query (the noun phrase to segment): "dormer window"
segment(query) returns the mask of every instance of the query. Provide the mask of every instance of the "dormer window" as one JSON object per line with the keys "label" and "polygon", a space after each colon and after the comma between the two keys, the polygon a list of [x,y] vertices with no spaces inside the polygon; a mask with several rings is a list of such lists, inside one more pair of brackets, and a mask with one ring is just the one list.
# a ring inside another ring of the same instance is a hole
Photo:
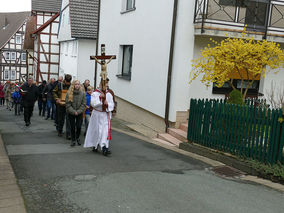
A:
{"label": "dormer window", "polygon": [[5,30],[9,25],[7,18],[6,16],[5,19],[4,25],[2,29]]}

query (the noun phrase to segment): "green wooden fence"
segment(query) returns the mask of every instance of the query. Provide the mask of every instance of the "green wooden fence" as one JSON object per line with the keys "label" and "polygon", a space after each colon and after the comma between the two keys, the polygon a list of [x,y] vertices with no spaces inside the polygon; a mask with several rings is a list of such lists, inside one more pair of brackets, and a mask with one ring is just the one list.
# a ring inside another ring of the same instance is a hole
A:
{"label": "green wooden fence", "polygon": [[284,122],[280,122],[280,118],[282,118],[282,110],[275,110],[265,109],[251,105],[246,105],[242,106],[224,103],[224,100],[200,100],[192,99],[190,105],[190,109],[188,125],[188,140],[214,149],[257,160],[267,163],[274,164],[278,162],[284,163],[283,144],[284,146]]}

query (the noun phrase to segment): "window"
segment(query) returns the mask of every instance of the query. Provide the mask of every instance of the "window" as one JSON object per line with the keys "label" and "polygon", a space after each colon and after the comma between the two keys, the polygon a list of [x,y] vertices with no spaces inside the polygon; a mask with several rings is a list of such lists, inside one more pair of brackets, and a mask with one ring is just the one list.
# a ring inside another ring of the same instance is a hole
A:
{"label": "window", "polygon": [[11,80],[16,80],[16,71],[15,70],[11,70]]}
{"label": "window", "polygon": [[124,13],[135,10],[136,9],[135,6],[135,0],[122,0],[122,12],[120,13]]}
{"label": "window", "polygon": [[65,55],[68,55],[69,53],[69,42],[67,42],[66,45],[66,50]]}
{"label": "window", "polygon": [[21,59],[22,61],[26,61],[26,53],[22,53],[21,55]]}
{"label": "window", "polygon": [[62,28],[64,25],[65,13],[64,15],[63,13],[62,18]]}
{"label": "window", "polygon": [[6,60],[10,60],[10,52],[5,52],[5,58]]}
{"label": "window", "polygon": [[10,80],[9,75],[9,70],[5,70],[4,73],[4,80]]}
{"label": "window", "polygon": [[72,56],[75,57],[77,56],[77,41],[73,41],[72,43],[73,45],[72,52]]}
{"label": "window", "polygon": [[133,49],[133,45],[125,45],[124,47],[123,45],[123,50],[122,67],[122,71],[121,75],[129,78],[130,80],[131,76],[132,60]]}
{"label": "window", "polygon": [[[213,87],[212,93],[215,94],[229,94],[232,90],[232,89],[229,83],[227,81],[222,87],[218,88],[214,82]],[[255,80],[253,83],[253,84],[248,90],[248,95],[257,95],[259,90],[259,85],[260,81],[259,80]],[[238,89],[241,89],[241,80],[239,79],[234,79],[233,82],[234,87]],[[243,83],[243,88],[247,88],[246,87],[247,82],[245,80]]]}
{"label": "window", "polygon": [[17,35],[16,38],[16,44],[21,44],[22,43],[21,39],[22,40],[21,38],[22,37]]}
{"label": "window", "polygon": [[11,60],[16,60],[16,52],[11,52]]}
{"label": "window", "polygon": [[134,9],[134,4],[135,0],[126,0],[126,10]]}

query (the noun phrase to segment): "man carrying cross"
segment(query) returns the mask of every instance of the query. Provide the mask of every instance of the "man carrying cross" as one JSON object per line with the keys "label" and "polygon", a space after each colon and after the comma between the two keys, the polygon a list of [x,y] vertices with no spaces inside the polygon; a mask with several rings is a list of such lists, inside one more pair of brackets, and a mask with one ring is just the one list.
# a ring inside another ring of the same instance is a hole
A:
{"label": "man carrying cross", "polygon": [[[91,97],[91,101],[90,105],[93,109],[85,140],[84,147],[92,147],[94,152],[97,152],[99,145],[103,153],[106,157],[109,153],[110,155],[109,148],[109,142],[111,139],[111,112],[114,108],[114,103],[112,94],[108,91],[107,86],[107,64],[113,59],[115,59],[115,56],[105,56],[105,50],[104,46],[103,44],[101,49],[102,55],[100,56],[91,56],[91,59],[95,59],[101,66],[102,71],[100,75],[101,79],[99,87],[92,93]],[[108,60],[106,63],[106,59]]]}

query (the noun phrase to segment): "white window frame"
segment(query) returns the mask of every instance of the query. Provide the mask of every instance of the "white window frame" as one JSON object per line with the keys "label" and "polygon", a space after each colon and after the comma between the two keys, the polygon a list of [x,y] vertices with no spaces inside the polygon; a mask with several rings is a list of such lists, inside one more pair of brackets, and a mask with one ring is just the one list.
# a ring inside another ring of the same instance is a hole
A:
{"label": "white window frame", "polygon": [[[133,45],[121,45],[122,50],[121,53],[122,54],[121,57],[121,71],[119,75],[117,76],[128,80],[131,80],[132,71],[133,59]],[[126,48],[129,48],[127,47],[131,47],[131,53],[130,58],[127,58],[126,60]],[[124,72],[126,71],[124,70],[127,66],[129,68],[128,72]],[[129,64],[125,66],[125,63],[129,63]],[[128,59],[130,60],[127,60]]]}
{"label": "white window frame", "polygon": [[22,44],[22,37],[20,35],[16,35],[15,41],[16,39],[16,44]]}
{"label": "white window frame", "polygon": [[16,70],[11,70],[10,73],[10,79],[12,80],[16,80],[16,75],[17,77]]}
{"label": "white window frame", "polygon": [[5,52],[5,58],[6,60],[10,60],[11,56],[10,52]]}
{"label": "white window frame", "polygon": [[[10,80],[10,70],[4,70],[4,80]],[[7,77],[6,75],[7,73]]]}
{"label": "white window frame", "polygon": [[[10,55],[10,60],[16,60],[17,56],[17,53],[15,52],[11,52]],[[14,56],[14,57],[13,58],[13,56]]]}
{"label": "white window frame", "polygon": [[27,54],[26,53],[22,53],[21,55],[21,59],[22,61],[26,61],[26,56]]}
{"label": "white window frame", "polygon": [[[122,0],[122,12],[120,13],[126,13],[132,11],[136,9],[135,4],[135,0]],[[131,4],[129,7],[129,3]]]}
{"label": "white window frame", "polygon": [[77,41],[73,41],[72,44],[73,42],[72,55],[73,57],[77,57]]}

